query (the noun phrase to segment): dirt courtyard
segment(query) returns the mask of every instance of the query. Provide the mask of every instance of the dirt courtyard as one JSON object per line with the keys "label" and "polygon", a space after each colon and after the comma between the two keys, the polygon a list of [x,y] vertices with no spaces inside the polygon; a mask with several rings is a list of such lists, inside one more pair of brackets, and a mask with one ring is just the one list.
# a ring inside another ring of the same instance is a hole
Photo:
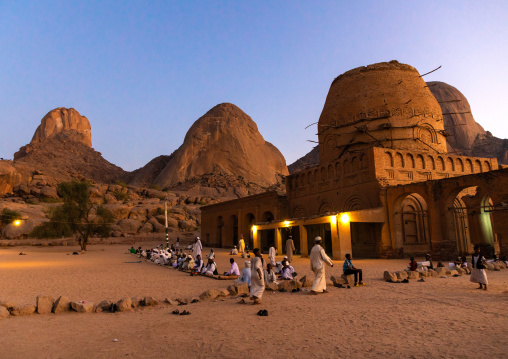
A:
{"label": "dirt courtyard", "polygon": [[[250,358],[273,357],[320,358],[359,358],[390,357],[399,358],[504,357],[508,351],[508,270],[488,271],[489,288],[487,292],[475,290],[476,285],[469,282],[469,276],[453,278],[427,278],[425,283],[413,281],[407,284],[385,283],[382,278],[383,270],[402,270],[407,264],[407,260],[353,260],[355,265],[363,269],[366,286],[348,289],[329,288],[329,294],[312,296],[305,292],[293,293],[265,292],[262,306],[239,305],[236,298],[190,304],[181,308],[191,311],[190,316],[175,316],[170,313],[176,307],[165,304],[152,308],[141,308],[125,313],[64,314],[38,315],[0,319],[0,358],[162,358],[166,357],[201,358]],[[207,289],[227,287],[231,282],[197,277],[142,261],[127,253],[128,245],[93,245],[85,255],[72,255],[73,247],[0,247],[0,299],[23,304],[35,304],[36,295],[66,296],[73,300],[85,300],[97,303],[103,300],[115,301],[127,296],[152,296],[158,299],[198,296]],[[296,257],[292,264],[300,276],[311,275],[309,259]],[[219,272],[229,270],[229,251],[216,249]],[[342,272],[342,261],[334,261],[334,267],[326,269],[327,279]],[[259,309],[268,309],[269,317],[255,316]],[[241,269],[244,261],[235,255]]]}

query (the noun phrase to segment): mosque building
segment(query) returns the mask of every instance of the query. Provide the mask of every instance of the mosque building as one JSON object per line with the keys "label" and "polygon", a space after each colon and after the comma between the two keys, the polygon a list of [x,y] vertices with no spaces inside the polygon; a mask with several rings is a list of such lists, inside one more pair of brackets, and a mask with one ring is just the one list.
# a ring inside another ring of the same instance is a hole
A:
{"label": "mosque building", "polygon": [[292,235],[297,248],[303,256],[307,256],[317,235],[322,236],[324,249],[337,260],[343,259],[347,252],[358,258],[383,258],[432,253],[435,258],[450,258],[471,253],[474,245],[479,244],[492,252],[508,254],[508,244],[502,247],[502,238],[508,238],[508,169],[500,169],[496,158],[480,158],[454,155],[448,152],[441,108],[422,77],[414,67],[392,61],[357,68],[346,72],[332,82],[317,126],[319,143],[319,165],[286,176],[286,195],[270,192],[202,207],[202,237],[207,245],[218,247],[232,247],[242,235],[251,248],[260,247],[264,253],[273,243],[282,254],[288,236]]}

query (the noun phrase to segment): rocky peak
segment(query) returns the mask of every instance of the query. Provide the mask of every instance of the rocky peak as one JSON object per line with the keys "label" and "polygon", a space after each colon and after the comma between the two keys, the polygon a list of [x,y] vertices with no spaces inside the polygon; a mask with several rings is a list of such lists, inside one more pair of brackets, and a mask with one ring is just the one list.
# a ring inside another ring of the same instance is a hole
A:
{"label": "rocky peak", "polygon": [[91,132],[91,127],[90,123],[86,117],[82,116],[73,108],[56,108],[45,115],[41,121],[41,123],[36,130],[34,135],[30,143],[32,144],[42,142],[47,139],[63,133],[67,137],[91,147],[92,147]]}
{"label": "rocky peak", "polygon": [[[278,149],[270,143],[266,142],[258,130],[256,123],[238,107],[229,103],[223,103],[214,107],[196,121],[191,127],[185,136],[184,143],[170,156],[166,165],[159,173],[155,175],[152,184],[165,188],[212,173],[219,168],[222,173],[229,174],[242,179],[247,183],[251,182],[266,187],[276,184],[280,181],[280,176],[288,174],[286,163],[284,158]],[[146,173],[145,168],[139,171],[149,177],[155,174]],[[143,179],[137,176],[134,182],[143,183]]]}

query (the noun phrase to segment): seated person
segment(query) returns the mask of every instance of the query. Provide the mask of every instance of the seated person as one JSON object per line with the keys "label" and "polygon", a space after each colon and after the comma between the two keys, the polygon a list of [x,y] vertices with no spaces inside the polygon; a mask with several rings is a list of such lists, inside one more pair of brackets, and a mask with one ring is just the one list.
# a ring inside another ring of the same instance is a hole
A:
{"label": "seated person", "polygon": [[247,248],[244,253],[243,251],[241,257],[244,258],[249,258],[251,257],[249,252]]}
{"label": "seated person", "polygon": [[189,254],[185,260],[184,261],[182,265],[182,270],[188,270],[193,268],[195,263],[192,257],[193,256]]}
{"label": "seated person", "polygon": [[409,268],[408,266],[409,271],[416,271],[417,267],[418,267],[418,263],[415,261],[414,256],[412,256],[410,257]]}
{"label": "seated person", "polygon": [[140,254],[142,250],[142,249],[141,245],[140,248],[139,246],[135,253],[136,254]]}
{"label": "seated person", "polygon": [[238,254],[238,250],[236,246],[236,244],[232,250],[231,249],[230,255],[236,255]]}
{"label": "seated person", "polygon": [[267,269],[264,270],[264,276],[265,284],[268,283],[273,283],[278,284],[276,280],[276,275],[272,268],[271,264],[269,262],[267,265]]}
{"label": "seated person", "polygon": [[147,258],[147,252],[145,250],[142,250],[141,254],[140,252],[140,258]]}
{"label": "seated person", "polygon": [[182,253],[179,257],[177,261],[177,266],[178,268],[182,268],[183,264],[183,263],[185,260],[187,256],[186,255]]}
{"label": "seated person", "polygon": [[213,250],[214,249],[211,249],[209,254],[207,256],[208,259],[215,259],[215,254]]}
{"label": "seated person", "polygon": [[216,275],[218,274],[216,265],[213,259],[208,259],[208,262],[206,266],[201,270],[201,274],[204,275],[213,276],[211,275]]}
{"label": "seated person", "polygon": [[237,264],[234,259],[235,258],[230,258],[230,260],[231,266],[230,271],[224,273],[224,275],[229,276],[233,275],[238,276],[240,275],[240,272]]}
{"label": "seated person", "polygon": [[129,252],[135,254],[136,252],[135,248],[132,246],[131,247],[129,250]]}
{"label": "seated person", "polygon": [[346,276],[352,274],[354,274],[355,286],[358,286],[365,285],[362,281],[362,270],[354,267],[352,263],[352,258],[350,254],[346,254],[346,259],[343,265],[343,272]]}
{"label": "seated person", "polygon": [[281,272],[280,279],[288,280],[292,280],[293,279],[293,275],[288,261],[284,261],[283,264],[283,266]]}
{"label": "seated person", "polygon": [[238,283],[247,283],[250,287],[251,277],[251,262],[249,261],[245,261],[245,267],[242,271],[240,277],[235,281]]}
{"label": "seated person", "polygon": [[201,259],[201,255],[197,255],[194,266],[194,269],[199,272],[201,272],[203,265],[203,261]]}

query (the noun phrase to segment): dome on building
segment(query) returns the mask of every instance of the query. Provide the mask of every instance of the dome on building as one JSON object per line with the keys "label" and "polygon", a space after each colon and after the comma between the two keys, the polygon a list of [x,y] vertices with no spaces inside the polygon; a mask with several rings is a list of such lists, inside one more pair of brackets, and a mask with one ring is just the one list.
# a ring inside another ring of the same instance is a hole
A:
{"label": "dome on building", "polygon": [[406,150],[447,153],[441,108],[417,70],[411,66],[394,61],[390,61],[352,69],[339,76],[332,82],[318,125],[318,132],[320,147],[320,162],[325,163],[336,159],[347,152],[376,146]]}

